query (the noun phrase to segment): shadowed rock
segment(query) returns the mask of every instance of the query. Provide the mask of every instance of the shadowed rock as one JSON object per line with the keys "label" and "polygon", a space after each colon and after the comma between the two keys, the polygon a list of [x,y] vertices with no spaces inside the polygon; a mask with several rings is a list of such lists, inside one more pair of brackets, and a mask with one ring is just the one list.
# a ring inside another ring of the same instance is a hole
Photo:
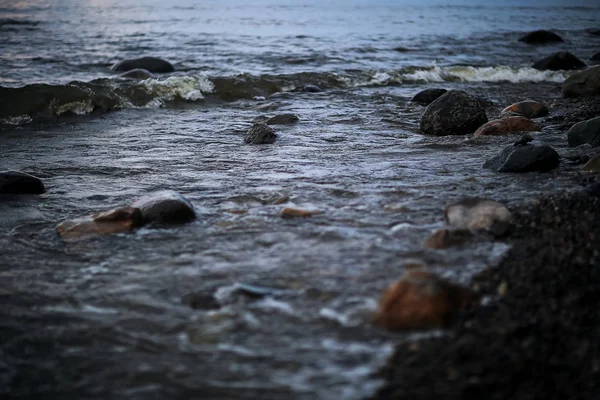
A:
{"label": "shadowed rock", "polygon": [[411,100],[412,101],[424,106],[428,105],[447,92],[447,90],[442,88],[430,88],[432,89],[427,89],[420,92],[415,95]]}
{"label": "shadowed rock", "polygon": [[600,172],[600,153],[592,158],[582,167],[582,171],[589,172]]}
{"label": "shadowed rock", "polygon": [[276,125],[291,124],[295,123],[299,121],[299,117],[295,114],[287,113],[288,114],[283,114],[277,115],[266,120],[266,124],[271,125]]}
{"label": "shadowed rock", "polygon": [[130,70],[119,75],[120,77],[139,80],[147,80],[145,79],[155,78],[155,76],[151,74],[148,70],[139,68],[131,70]]}
{"label": "shadowed rock", "polygon": [[0,194],[40,194],[45,193],[45,188],[41,180],[38,178],[23,172],[13,171],[0,171]]}
{"label": "shadowed rock", "polygon": [[451,90],[441,96],[431,103],[426,109],[421,119],[420,126],[421,133],[439,136],[446,135],[456,135],[473,133],[479,127],[488,121],[485,111],[478,98],[460,90]]}
{"label": "shadowed rock", "polygon": [[270,144],[274,143],[277,138],[277,136],[274,130],[264,123],[255,123],[246,133],[244,138],[245,143],[252,144]]}
{"label": "shadowed rock", "polygon": [[101,235],[105,235],[128,232],[142,225],[143,220],[142,215],[139,209],[131,207],[125,207],[91,215],[86,217],[67,220],[57,226],[56,230],[62,238],[67,240],[78,239],[90,236]]}
{"label": "shadowed rock", "polygon": [[483,167],[498,172],[528,172],[537,171],[542,172],[549,171],[559,166],[560,158],[557,152],[549,146],[538,146],[527,144],[526,145],[508,146],[497,155],[484,163]]}
{"label": "shadowed rock", "polygon": [[551,43],[562,42],[564,41],[560,36],[553,32],[546,30],[538,30],[527,33],[518,40],[530,44],[540,44]]}
{"label": "shadowed rock", "polygon": [[154,223],[177,224],[189,222],[195,219],[196,215],[192,204],[180,194],[172,190],[163,190],[146,195],[135,201],[131,206],[140,209],[144,223]]}
{"label": "shadowed rock", "polygon": [[568,52],[561,51],[553,54],[538,61],[533,64],[532,68],[539,70],[551,70],[555,71],[562,70],[574,70],[583,68],[587,67],[585,63],[572,54]]}
{"label": "shadowed rock", "polygon": [[154,57],[140,57],[142,58],[130,59],[121,61],[113,65],[110,69],[114,71],[128,71],[136,69],[144,69],[150,72],[156,72],[161,73],[172,72],[175,70],[172,64],[162,59]]}
{"label": "shadowed rock", "polygon": [[599,62],[600,62],[600,52],[598,52],[594,54],[590,57],[590,61]]}
{"label": "shadowed rock", "polygon": [[475,133],[475,136],[488,135],[502,135],[516,132],[531,131],[541,131],[540,127],[534,122],[526,118],[517,116],[509,116],[504,118],[490,121],[478,128]]}
{"label": "shadowed rock", "polygon": [[501,111],[501,115],[512,113],[518,114],[526,118],[537,118],[542,117],[548,115],[549,111],[547,107],[542,103],[534,101],[529,100],[525,100],[511,105],[507,107]]}
{"label": "shadowed rock", "polygon": [[575,97],[600,95],[600,66],[594,66],[580,72],[576,73],[565,80],[562,87],[563,95],[568,98]]}
{"label": "shadowed rock", "polygon": [[468,198],[450,205],[445,210],[445,217],[448,224],[458,229],[492,229],[496,231],[498,227],[507,227],[513,220],[513,215],[504,205],[498,202],[490,200],[474,198]]}
{"label": "shadowed rock", "polygon": [[587,143],[594,147],[600,146],[600,116],[589,120],[580,122],[572,126],[568,133],[568,142],[569,146],[574,147]]}

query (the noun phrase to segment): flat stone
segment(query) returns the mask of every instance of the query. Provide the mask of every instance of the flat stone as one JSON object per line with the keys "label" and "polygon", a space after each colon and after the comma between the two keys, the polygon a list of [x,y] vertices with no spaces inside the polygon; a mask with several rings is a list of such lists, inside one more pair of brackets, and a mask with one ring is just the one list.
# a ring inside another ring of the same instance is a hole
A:
{"label": "flat stone", "polygon": [[142,214],[139,209],[131,207],[123,207],[84,217],[64,221],[57,226],[56,230],[63,239],[69,240],[98,235],[107,235],[119,233],[130,232],[143,224]]}

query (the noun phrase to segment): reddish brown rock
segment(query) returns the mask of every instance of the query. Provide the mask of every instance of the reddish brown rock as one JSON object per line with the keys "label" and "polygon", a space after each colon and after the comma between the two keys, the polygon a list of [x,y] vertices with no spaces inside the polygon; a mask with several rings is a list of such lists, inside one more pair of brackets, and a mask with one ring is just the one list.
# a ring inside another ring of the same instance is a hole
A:
{"label": "reddish brown rock", "polygon": [[511,116],[505,118],[493,120],[486,123],[479,127],[475,132],[475,136],[486,135],[502,135],[514,132],[533,131],[541,131],[540,127],[534,122],[526,118],[517,116]]}
{"label": "reddish brown rock", "polygon": [[376,318],[376,323],[389,330],[405,330],[438,328],[447,326],[452,322],[458,311],[471,305],[477,298],[476,294],[469,289],[446,281],[429,272],[421,270],[410,270],[398,281],[392,284],[384,293],[380,301]]}
{"label": "reddish brown rock", "polygon": [[142,215],[139,209],[130,207],[123,207],[91,215],[86,217],[67,220],[57,226],[56,230],[63,239],[77,239],[89,236],[100,235],[105,235],[128,232],[142,225],[143,221]]}
{"label": "reddish brown rock", "polygon": [[518,114],[526,118],[536,118],[546,116],[549,112],[547,107],[542,103],[530,100],[526,100],[511,105],[502,110],[501,114],[505,114],[514,113]]}
{"label": "reddish brown rock", "polygon": [[468,241],[473,238],[473,234],[470,230],[462,229],[439,229],[430,237],[424,242],[424,247],[428,248],[437,249],[443,249],[462,244]]}
{"label": "reddish brown rock", "polygon": [[280,216],[283,218],[309,217],[315,215],[321,214],[322,212],[323,211],[313,210],[308,210],[298,209],[289,207],[285,207],[281,212]]}

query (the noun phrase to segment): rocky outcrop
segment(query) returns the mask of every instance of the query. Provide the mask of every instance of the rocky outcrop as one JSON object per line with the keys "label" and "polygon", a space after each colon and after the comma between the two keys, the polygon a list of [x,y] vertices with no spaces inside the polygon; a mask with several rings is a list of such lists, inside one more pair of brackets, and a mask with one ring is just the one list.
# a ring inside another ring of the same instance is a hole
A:
{"label": "rocky outcrop", "polygon": [[45,186],[39,178],[22,172],[9,170],[0,172],[0,194],[40,194],[45,193]]}
{"label": "rocky outcrop", "polygon": [[142,57],[140,58],[123,60],[113,65],[110,69],[114,71],[128,71],[136,69],[142,69],[146,70],[150,72],[161,73],[172,72],[175,70],[172,64],[165,60],[159,58],[153,57]]}
{"label": "rocky outcrop", "polygon": [[574,97],[591,96],[600,95],[600,66],[594,66],[573,75],[566,79],[562,87],[563,95],[568,98]]}
{"label": "rocky outcrop", "polygon": [[551,43],[562,42],[564,41],[560,36],[553,32],[546,30],[538,30],[527,33],[518,40],[530,44],[540,44]]}
{"label": "rocky outcrop", "polygon": [[179,224],[189,222],[195,219],[196,215],[192,204],[184,197],[180,194],[172,190],[164,190],[145,195],[134,202],[131,207],[138,208],[141,212],[144,223]]}
{"label": "rocky outcrop", "polygon": [[139,209],[131,207],[124,207],[115,209],[81,218],[66,220],[57,226],[56,230],[63,239],[68,240],[79,239],[91,236],[100,235],[107,235],[132,231],[143,224],[142,214]]}
{"label": "rocky outcrop", "polygon": [[600,146],[600,116],[589,120],[580,122],[572,126],[568,133],[568,142],[569,146],[574,147],[587,143],[594,147]]}
{"label": "rocky outcrop", "polygon": [[277,135],[274,130],[264,123],[255,123],[245,134],[244,139],[245,143],[252,144],[271,144],[275,142],[277,138]]}
{"label": "rocky outcrop", "polygon": [[542,103],[534,101],[529,100],[525,100],[511,105],[507,107],[501,111],[501,115],[509,115],[512,113],[517,114],[526,118],[537,118],[546,116],[549,112],[548,108]]}
{"label": "rocky outcrop", "polygon": [[507,117],[487,122],[476,130],[474,136],[491,135],[503,135],[516,132],[531,131],[540,131],[541,129],[536,123],[526,118],[517,116],[507,116]]}
{"label": "rocky outcrop", "polygon": [[441,96],[431,103],[426,109],[421,119],[420,126],[421,133],[439,136],[448,135],[456,135],[473,133],[477,128],[488,121],[485,111],[478,98],[460,90],[451,90]]}
{"label": "rocky outcrop", "polygon": [[549,171],[559,166],[560,158],[557,152],[549,146],[544,145],[520,144],[506,147],[501,153],[484,163],[483,167],[489,169],[499,172],[528,172],[537,171],[542,172]]}
{"label": "rocky outcrop", "polygon": [[428,105],[444,94],[448,92],[446,89],[438,88],[432,88],[430,89],[426,89],[416,94],[411,100],[412,101],[424,106]]}
{"label": "rocky outcrop", "polygon": [[586,64],[582,61],[572,54],[568,52],[561,51],[553,54],[538,61],[533,64],[532,68],[539,70],[551,70],[555,71],[562,70],[575,70],[585,68]]}
{"label": "rocky outcrop", "polygon": [[468,198],[458,202],[447,206],[445,210],[445,217],[448,224],[458,229],[488,229],[497,230],[498,227],[506,227],[513,222],[513,215],[503,204],[491,200],[475,198]]}

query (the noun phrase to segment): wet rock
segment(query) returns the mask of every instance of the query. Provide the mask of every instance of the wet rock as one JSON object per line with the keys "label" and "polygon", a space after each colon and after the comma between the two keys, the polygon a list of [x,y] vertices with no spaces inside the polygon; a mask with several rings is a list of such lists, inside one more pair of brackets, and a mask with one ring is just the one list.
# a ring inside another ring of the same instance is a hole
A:
{"label": "wet rock", "polygon": [[182,304],[186,305],[191,308],[195,310],[212,310],[219,309],[220,305],[213,295],[200,292],[195,292],[184,295],[181,300]]}
{"label": "wet rock", "polygon": [[148,70],[140,68],[136,68],[138,69],[133,69],[123,73],[119,75],[120,77],[139,80],[144,80],[152,78],[155,78],[155,76],[151,74]]}
{"label": "wet rock", "polygon": [[0,194],[40,194],[45,193],[45,187],[40,179],[29,174],[17,171],[8,170],[0,172]]}
{"label": "wet rock", "polygon": [[142,225],[143,221],[142,214],[139,209],[131,207],[123,207],[91,215],[86,217],[67,220],[59,224],[56,228],[57,233],[64,239],[68,240],[81,238],[98,235],[107,235],[119,233],[129,232]]}
{"label": "wet rock", "polygon": [[426,329],[445,327],[451,324],[459,311],[473,304],[477,296],[469,289],[446,281],[429,272],[420,270],[409,270],[400,280],[392,284],[384,293],[379,303],[375,322],[387,329],[394,330],[403,330]]}
{"label": "wet rock", "polygon": [[244,137],[245,143],[252,144],[271,144],[275,142],[277,136],[274,130],[264,123],[255,123],[246,133]]}
{"label": "wet rock", "polygon": [[597,147],[600,146],[600,116],[589,120],[580,122],[572,126],[568,133],[568,142],[569,146],[574,147],[584,144],[589,144],[593,147]]}
{"label": "wet rock", "polygon": [[301,92],[312,93],[319,93],[324,91],[319,87],[315,85],[309,84],[302,86],[300,89]]}
{"label": "wet rock", "polygon": [[562,70],[574,70],[583,68],[587,67],[585,63],[572,54],[568,52],[561,51],[553,54],[538,61],[533,64],[532,68],[539,70],[551,70],[555,71]]}
{"label": "wet rock", "polygon": [[299,117],[294,114],[289,113],[285,114],[280,114],[270,118],[266,121],[266,124],[270,125],[285,124],[291,124],[295,123],[299,121]]}
{"label": "wet rock", "polygon": [[589,172],[600,172],[600,154],[597,155],[591,159],[583,166],[582,171]]}
{"label": "wet rock", "polygon": [[505,115],[509,113],[515,113],[526,118],[537,118],[542,117],[548,115],[549,111],[547,107],[542,103],[534,101],[529,100],[525,100],[511,105],[502,110],[501,115]]}
{"label": "wet rock", "polygon": [[460,90],[451,90],[441,96],[431,103],[426,109],[421,119],[420,126],[421,133],[439,136],[446,135],[453,135],[468,134],[473,132],[480,126],[488,121],[485,111],[478,98]]}
{"label": "wet rock", "polygon": [[321,212],[323,211],[313,210],[307,210],[288,207],[286,207],[281,211],[280,216],[283,218],[296,218],[309,217],[323,213]]}
{"label": "wet rock", "polygon": [[410,49],[402,46],[398,46],[392,49],[394,50],[394,51],[402,53],[409,52],[412,50]]}
{"label": "wet rock", "polygon": [[562,87],[563,95],[568,98],[586,96],[595,96],[600,95],[600,66],[594,66],[573,75],[566,79]]}
{"label": "wet rock", "polygon": [[590,58],[589,60],[595,62],[595,63],[600,62],[600,52],[596,52],[598,53],[593,54]]}
{"label": "wet rock", "polygon": [[546,30],[538,30],[527,33],[518,40],[530,44],[540,44],[551,43],[562,42],[564,41],[560,36],[553,32]]}
{"label": "wet rock", "polygon": [[437,88],[433,88],[431,89],[427,89],[420,92],[415,95],[411,100],[412,101],[424,106],[428,105],[447,92],[447,89]]}
{"label": "wet rock", "polygon": [[467,242],[473,238],[473,234],[470,230],[466,229],[448,229],[444,228],[438,230],[424,242],[424,247],[428,248],[437,249],[443,249],[451,247],[462,244]]}
{"label": "wet rock", "polygon": [[110,69],[114,71],[128,71],[136,69],[143,69],[152,72],[164,73],[167,72],[172,72],[175,70],[172,64],[162,59],[154,57],[142,57],[140,58],[123,60],[113,65]]}
{"label": "wet rock", "polygon": [[475,136],[488,135],[502,135],[515,132],[532,131],[540,131],[541,129],[536,123],[526,118],[518,116],[507,116],[507,117],[487,122],[475,131]]}
{"label": "wet rock", "polygon": [[573,165],[585,164],[593,157],[598,154],[600,154],[600,148],[594,148],[589,144],[587,143],[576,147],[561,154],[561,157]]}
{"label": "wet rock", "polygon": [[501,230],[497,228],[505,228],[513,222],[513,215],[503,204],[491,200],[475,198],[467,198],[446,207],[445,212],[445,217],[448,224],[458,229],[482,229]]}
{"label": "wet rock", "polygon": [[542,172],[549,171],[559,166],[560,158],[557,152],[549,146],[543,145],[539,146],[528,144],[527,145],[509,146],[496,156],[484,163],[483,167],[487,169],[491,169],[497,172],[530,172],[537,171]]}
{"label": "wet rock", "polygon": [[587,29],[587,32],[592,35],[596,36],[600,36],[600,29],[596,29],[592,28],[591,29]]}
{"label": "wet rock", "polygon": [[196,215],[192,204],[180,194],[172,190],[163,190],[146,195],[133,202],[132,207],[139,208],[143,218],[144,223],[153,223],[176,224],[189,222],[195,219]]}

